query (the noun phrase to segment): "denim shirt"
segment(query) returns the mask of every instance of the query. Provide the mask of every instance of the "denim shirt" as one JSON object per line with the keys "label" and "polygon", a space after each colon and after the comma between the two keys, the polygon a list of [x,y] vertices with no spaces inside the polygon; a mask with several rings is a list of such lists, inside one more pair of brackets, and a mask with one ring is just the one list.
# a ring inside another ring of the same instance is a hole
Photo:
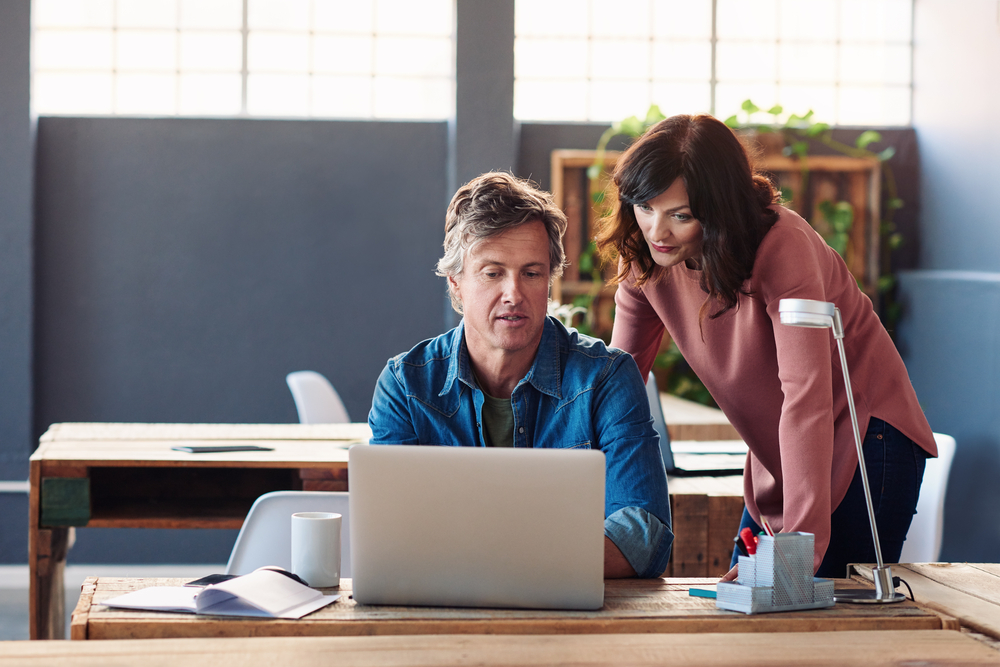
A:
{"label": "denim shirt", "polygon": [[[642,378],[632,357],[619,349],[607,348],[603,342],[566,328],[551,316],[546,321],[532,368],[513,390],[514,447],[576,448],[599,449],[606,455],[605,535],[613,541],[640,577],[659,577],[666,568],[673,539],[666,476]],[[389,360],[378,381],[369,418],[373,444],[412,444],[458,446],[485,446],[481,414],[485,396],[474,379],[464,338],[464,322],[453,330],[418,344],[412,349]]]}

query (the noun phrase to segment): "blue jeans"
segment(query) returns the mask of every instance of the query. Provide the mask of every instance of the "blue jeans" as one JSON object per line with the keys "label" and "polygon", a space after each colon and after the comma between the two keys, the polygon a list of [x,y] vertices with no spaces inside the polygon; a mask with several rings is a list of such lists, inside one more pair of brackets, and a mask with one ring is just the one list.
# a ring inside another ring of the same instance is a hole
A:
{"label": "blue jeans", "polygon": [[[897,563],[915,510],[927,456],[926,452],[890,424],[874,417],[870,419],[862,445],[882,554],[884,563]],[[859,466],[843,501],[831,515],[831,541],[817,574],[821,577],[845,577],[848,563],[876,563],[876,558]],[[739,528],[749,527],[756,536],[761,530],[745,508]],[[736,565],[739,552],[735,547],[731,565]]]}

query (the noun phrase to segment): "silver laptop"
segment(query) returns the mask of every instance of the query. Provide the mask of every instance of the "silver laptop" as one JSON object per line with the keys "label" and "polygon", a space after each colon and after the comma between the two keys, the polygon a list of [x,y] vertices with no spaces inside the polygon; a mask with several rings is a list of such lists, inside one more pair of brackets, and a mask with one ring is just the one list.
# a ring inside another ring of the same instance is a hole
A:
{"label": "silver laptop", "polygon": [[491,449],[472,447],[357,445],[349,449],[350,509],[350,539],[354,600],[364,604],[594,610],[603,606],[603,579],[605,459],[600,451],[543,449]]}
{"label": "silver laptop", "polygon": [[668,432],[656,382],[654,375],[650,372],[646,385],[646,391],[654,427],[659,436],[659,443],[666,473],[671,476],[721,476],[742,474],[746,461],[748,449],[744,442],[739,440],[727,441],[672,441]]}

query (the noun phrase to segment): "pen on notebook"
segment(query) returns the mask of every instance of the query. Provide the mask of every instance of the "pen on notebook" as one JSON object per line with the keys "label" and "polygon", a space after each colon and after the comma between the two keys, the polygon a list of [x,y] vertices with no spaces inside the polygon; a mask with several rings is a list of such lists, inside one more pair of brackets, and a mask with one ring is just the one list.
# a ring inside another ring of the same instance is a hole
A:
{"label": "pen on notebook", "polygon": [[745,527],[740,531],[740,536],[744,544],[749,555],[754,555],[756,551],[756,541],[749,527]]}

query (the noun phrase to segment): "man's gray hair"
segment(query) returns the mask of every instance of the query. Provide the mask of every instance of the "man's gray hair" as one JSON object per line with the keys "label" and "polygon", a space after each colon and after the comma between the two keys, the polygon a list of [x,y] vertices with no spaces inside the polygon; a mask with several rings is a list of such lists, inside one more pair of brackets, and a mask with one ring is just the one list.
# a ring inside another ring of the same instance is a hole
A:
{"label": "man's gray hair", "polygon": [[[465,255],[486,240],[515,227],[537,220],[543,223],[549,240],[550,280],[562,275],[566,259],[562,240],[567,226],[566,216],[554,203],[551,195],[539,189],[532,182],[517,178],[506,172],[490,172],[477,177],[460,188],[453,197],[446,214],[446,233],[444,241],[444,254],[438,262],[436,272],[438,276],[455,278],[462,274]],[[462,313],[461,303],[454,293],[449,280],[449,294],[455,311]]]}

